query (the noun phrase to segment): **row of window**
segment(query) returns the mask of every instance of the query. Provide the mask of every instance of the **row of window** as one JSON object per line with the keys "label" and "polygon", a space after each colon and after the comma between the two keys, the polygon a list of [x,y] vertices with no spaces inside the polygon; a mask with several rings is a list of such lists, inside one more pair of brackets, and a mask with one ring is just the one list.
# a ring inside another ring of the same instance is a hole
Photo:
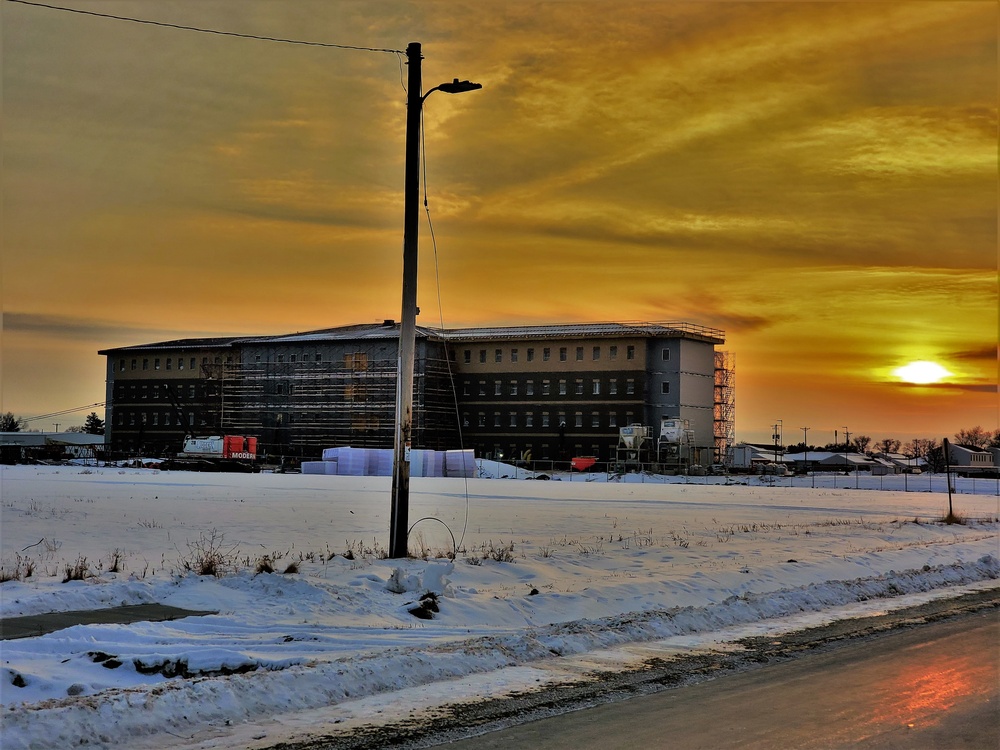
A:
{"label": "row of window", "polygon": [[[173,370],[176,362],[176,370],[183,370],[188,369],[194,371],[197,367],[197,357],[179,357],[175,358],[169,357],[162,358],[132,358],[129,365],[129,369],[134,371],[140,369],[141,360],[141,370],[160,370],[162,365],[165,370]],[[127,359],[121,358],[118,363],[120,372],[126,371]],[[203,366],[211,364],[208,356],[203,356],[200,361]],[[216,356],[213,364],[222,364],[222,357]],[[228,355],[225,359],[225,364],[231,364],[232,358]]]}
{"label": "row of window", "polygon": [[[185,420],[183,414],[179,415],[168,412],[161,413],[156,411],[150,413],[130,411],[126,413],[120,411],[115,414],[114,423],[118,427],[129,426],[162,426],[167,427],[174,426],[181,427],[185,426],[190,427],[196,426],[196,415],[192,412],[188,412]],[[207,426],[207,420],[202,417],[197,420],[199,426]]]}
{"label": "row of window", "polygon": [[[519,396],[522,384],[525,396],[536,396],[536,389],[534,380],[523,381],[509,380],[506,391],[509,396]],[[545,379],[540,381],[537,395],[546,396],[553,395],[552,380]],[[556,394],[562,396],[569,395],[569,382],[565,379],[559,379],[556,384]],[[602,381],[594,378],[590,383],[589,391],[590,395],[602,395]],[[494,379],[492,396],[504,396],[504,381]],[[585,395],[585,381],[581,379],[575,379],[573,386],[574,395]],[[609,395],[619,395],[619,384],[617,379],[611,379],[607,382]],[[625,381],[624,393],[628,395],[635,395],[635,380],[630,378]],[[472,396],[473,382],[466,379],[463,383],[463,396]],[[487,396],[487,380],[479,380],[477,396]]]}
{"label": "row of window", "polygon": [[[513,347],[505,351],[510,363],[518,363],[520,358],[520,348]],[[590,356],[592,361],[600,361],[602,357],[603,347],[599,345],[591,346]],[[607,355],[609,360],[617,360],[619,355],[619,345],[607,345]],[[496,347],[493,351],[493,363],[504,363],[505,349]],[[558,347],[558,361],[563,362],[569,361],[569,347]],[[636,347],[632,345],[625,345],[625,360],[634,360],[636,356]],[[575,346],[575,361],[584,361],[587,347],[583,346]],[[525,362],[533,362],[536,358],[536,348],[529,347],[524,350]],[[541,350],[541,360],[545,362],[551,361],[553,348],[544,346]],[[482,347],[478,352],[478,363],[485,364],[488,360],[488,349]],[[466,348],[463,352],[463,363],[472,364],[473,350]],[[665,347],[661,351],[661,357],[663,361],[670,361],[670,349]]]}
{"label": "row of window", "polygon": [[[511,396],[519,396],[522,383],[515,380],[509,380],[507,387],[507,394]],[[543,379],[540,383],[539,396],[552,396],[552,381]],[[590,383],[589,394],[597,396],[602,394],[602,381],[594,378]],[[569,395],[569,382],[565,379],[559,379],[557,383],[557,395],[562,396]],[[573,395],[585,395],[585,379],[575,379],[573,386]],[[532,379],[523,382],[525,396],[532,396],[536,395],[535,383]],[[617,379],[611,379],[607,381],[608,389],[608,395],[619,395],[619,384]],[[504,383],[500,380],[493,380],[493,396],[504,396]],[[624,393],[628,395],[635,395],[635,379],[626,379]],[[481,379],[478,383],[478,396],[487,396],[487,381]],[[466,380],[463,383],[463,396],[471,396],[473,388],[472,381]],[[670,394],[670,383],[665,381],[660,384],[660,394]]]}
{"label": "row of window", "polygon": [[[557,412],[553,415],[549,412],[541,412],[536,420],[535,412],[526,412],[520,415],[516,412],[509,412],[505,421],[503,413],[497,411],[492,413],[492,428],[501,428],[565,428],[569,426],[566,412]],[[607,424],[602,424],[602,414],[596,411],[586,415],[581,410],[573,413],[572,428],[583,428],[588,421],[590,428],[616,428],[620,425],[617,412],[604,414]],[[487,428],[488,416],[486,412],[479,412],[476,416],[476,427]],[[625,412],[624,425],[632,424],[635,416],[633,412]],[[471,427],[471,415],[466,411],[463,415],[463,427]]]}
{"label": "row of window", "polygon": [[[161,384],[130,384],[126,385],[118,383],[115,389],[115,398],[122,401],[129,400],[133,401],[140,400],[161,399]],[[197,398],[196,388],[201,391],[202,397],[213,397],[218,395],[218,385],[213,383],[198,386],[191,384],[186,388],[181,385],[173,385],[173,393],[177,399],[184,399],[193,400]],[[164,399],[169,398],[164,385]]]}

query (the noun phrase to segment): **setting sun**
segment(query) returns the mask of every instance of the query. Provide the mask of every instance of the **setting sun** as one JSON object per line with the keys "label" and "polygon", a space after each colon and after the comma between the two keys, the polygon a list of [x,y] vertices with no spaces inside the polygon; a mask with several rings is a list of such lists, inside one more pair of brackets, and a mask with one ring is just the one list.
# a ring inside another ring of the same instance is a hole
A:
{"label": "setting sun", "polygon": [[892,373],[905,382],[916,384],[928,384],[935,383],[953,374],[937,363],[926,361],[916,361],[895,369]]}

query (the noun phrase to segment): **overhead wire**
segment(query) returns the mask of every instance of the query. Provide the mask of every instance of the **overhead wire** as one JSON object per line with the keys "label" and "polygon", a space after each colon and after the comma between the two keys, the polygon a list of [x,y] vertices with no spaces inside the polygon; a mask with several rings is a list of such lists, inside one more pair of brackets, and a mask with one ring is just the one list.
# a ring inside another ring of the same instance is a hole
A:
{"label": "overhead wire", "polygon": [[[438,249],[428,199],[426,151],[425,142],[425,134],[423,108],[420,110],[420,150],[423,181],[423,203],[433,250],[435,277],[440,329],[444,330],[443,308],[440,277],[440,267]],[[452,390],[459,441],[459,449],[464,452],[464,433],[454,373],[448,353],[447,341],[445,345],[446,350],[445,361]],[[466,504],[466,510],[464,524],[461,536],[456,546],[456,550],[461,549],[468,527],[470,511],[470,502],[468,478],[463,470],[464,488]]]}
{"label": "overhead wire", "polygon": [[33,0],[5,0],[8,2],[71,13],[127,22],[216,35],[290,44],[393,54],[399,56],[406,51],[389,48],[382,48],[293,39],[227,31],[167,22],[124,16],[37,2]]}

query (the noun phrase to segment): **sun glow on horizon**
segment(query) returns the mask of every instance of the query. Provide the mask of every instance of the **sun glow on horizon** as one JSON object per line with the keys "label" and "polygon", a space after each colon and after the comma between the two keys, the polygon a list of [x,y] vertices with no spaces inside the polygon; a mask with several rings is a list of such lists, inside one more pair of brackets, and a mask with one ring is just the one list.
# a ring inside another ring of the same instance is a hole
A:
{"label": "sun glow on horizon", "polygon": [[893,375],[908,383],[917,384],[933,384],[954,374],[936,362],[924,361],[914,361],[893,370]]}

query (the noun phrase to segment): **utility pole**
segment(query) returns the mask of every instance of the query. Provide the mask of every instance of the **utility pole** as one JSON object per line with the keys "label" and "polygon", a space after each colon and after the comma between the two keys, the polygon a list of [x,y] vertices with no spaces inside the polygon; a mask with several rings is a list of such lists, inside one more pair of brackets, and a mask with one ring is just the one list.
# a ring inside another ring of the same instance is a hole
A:
{"label": "utility pole", "polygon": [[[808,431],[812,428],[808,427],[801,427],[804,435],[803,441],[804,455],[804,467],[806,472],[809,473],[808,454],[808,446],[807,437]],[[813,487],[815,487],[815,473],[812,471],[813,483]]]}
{"label": "utility pole", "polygon": [[849,446],[850,434],[846,425],[843,429],[845,436],[845,449],[844,453],[845,461],[845,471],[848,471],[848,456]]}
{"label": "utility pole", "polygon": [[411,41],[406,50],[408,69],[405,150],[403,263],[402,308],[398,351],[395,433],[390,523],[389,558],[401,558],[407,556],[408,510],[410,473],[409,455],[412,438],[415,335],[417,308],[417,275],[418,253],[420,135],[422,105],[427,96],[438,90],[448,93],[461,93],[482,88],[481,84],[456,80],[431,88],[426,94],[422,94],[421,65],[421,43]]}
{"label": "utility pole", "polygon": [[392,493],[390,523],[389,558],[401,558],[407,555],[408,507],[410,474],[409,453],[412,435],[412,426],[418,245],[419,157],[419,138],[422,97],[421,66],[422,56],[420,43],[411,42],[406,49],[408,69],[405,150],[402,310],[397,371],[397,399]]}

